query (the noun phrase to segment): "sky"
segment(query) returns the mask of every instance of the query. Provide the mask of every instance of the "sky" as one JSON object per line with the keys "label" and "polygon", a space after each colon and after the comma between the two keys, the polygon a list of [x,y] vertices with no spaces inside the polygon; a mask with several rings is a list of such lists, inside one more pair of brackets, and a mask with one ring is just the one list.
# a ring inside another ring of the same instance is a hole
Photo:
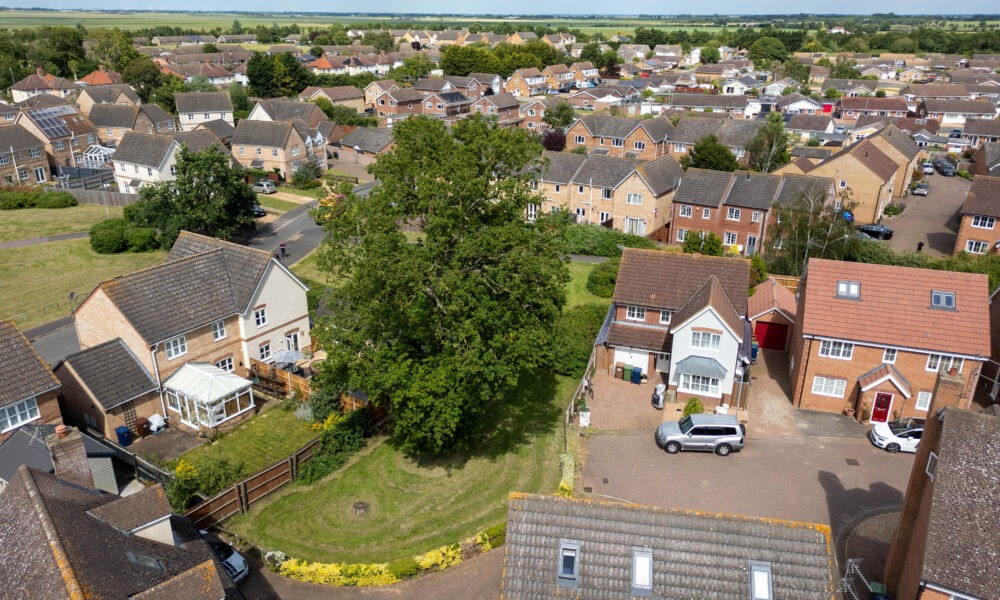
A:
{"label": "sky", "polygon": [[[277,3],[272,0],[215,1],[207,5],[204,0],[143,1],[139,0],[0,0],[0,4],[14,8],[109,9],[197,11],[202,10],[227,11],[315,11],[346,12],[359,9],[388,13],[415,13],[494,14],[499,13],[524,16],[543,14],[564,14],[568,15],[595,14],[609,15],[620,14],[626,4],[604,0],[504,0],[500,2],[471,2],[464,0],[386,0],[375,3],[336,2],[318,3],[314,0],[285,0]],[[945,8],[939,0],[884,0],[876,3],[869,0],[845,0],[835,3],[812,0],[803,0],[793,3],[786,0],[760,0],[750,3],[740,0],[718,0],[714,2],[656,2],[627,4],[628,10],[650,14],[731,14],[735,15],[803,13],[828,14],[834,11],[838,14],[869,14],[874,11],[882,13],[937,15]],[[995,0],[969,0],[958,5],[946,5],[948,11],[957,10],[962,12],[948,14],[1000,14],[1000,7]]]}

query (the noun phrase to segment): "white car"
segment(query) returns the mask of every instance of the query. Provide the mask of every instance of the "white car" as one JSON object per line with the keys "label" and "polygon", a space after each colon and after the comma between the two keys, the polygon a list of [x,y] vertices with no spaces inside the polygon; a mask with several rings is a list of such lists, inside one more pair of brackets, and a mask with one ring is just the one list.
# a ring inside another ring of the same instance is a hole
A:
{"label": "white car", "polygon": [[881,423],[875,423],[869,434],[869,438],[873,444],[891,453],[901,452],[899,451],[914,453],[921,439],[925,420],[918,418],[907,418]]}
{"label": "white car", "polygon": [[233,547],[217,538],[206,531],[201,531],[202,537],[215,554],[234,583],[239,584],[243,582],[249,575],[249,563]]}

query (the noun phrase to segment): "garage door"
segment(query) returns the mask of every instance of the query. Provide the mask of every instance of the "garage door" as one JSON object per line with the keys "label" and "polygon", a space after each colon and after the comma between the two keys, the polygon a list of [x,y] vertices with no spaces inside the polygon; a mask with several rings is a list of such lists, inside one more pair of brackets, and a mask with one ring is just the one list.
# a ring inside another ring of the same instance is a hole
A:
{"label": "garage door", "polygon": [[779,350],[785,351],[789,325],[785,324],[765,322],[758,322],[754,330],[755,336],[759,343],[761,348]]}
{"label": "garage door", "polygon": [[644,373],[648,368],[648,352],[628,349],[615,348],[614,360],[615,364],[622,363],[635,367],[639,367]]}

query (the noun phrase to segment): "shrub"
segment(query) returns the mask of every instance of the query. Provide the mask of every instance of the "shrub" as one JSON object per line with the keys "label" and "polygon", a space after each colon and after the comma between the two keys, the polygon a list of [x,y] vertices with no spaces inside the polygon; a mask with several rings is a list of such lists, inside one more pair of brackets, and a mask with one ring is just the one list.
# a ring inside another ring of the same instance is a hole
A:
{"label": "shrub", "polygon": [[418,573],[419,569],[415,559],[411,557],[406,557],[390,562],[388,566],[388,569],[391,574],[398,579],[404,579],[412,577]]}
{"label": "shrub", "polygon": [[175,512],[184,512],[190,505],[192,499],[198,488],[197,478],[198,474],[197,470],[188,460],[181,458],[174,470],[175,477],[166,485],[166,490],[168,501]]}
{"label": "shrub", "polygon": [[225,456],[206,455],[197,461],[197,481],[199,489],[208,496],[213,496],[247,475],[245,466],[241,461],[237,461]]}
{"label": "shrub", "polygon": [[330,413],[340,410],[340,400],[339,393],[335,391],[331,391],[325,387],[313,394],[309,401],[312,411],[313,418],[315,422],[324,422]]}
{"label": "shrub", "polygon": [[308,162],[303,164],[294,171],[292,178],[292,185],[298,188],[305,189],[315,188],[321,185],[319,181],[317,181],[321,174],[320,170],[313,162]]}
{"label": "shrub", "polygon": [[0,210],[14,210],[28,208],[62,208],[75,206],[79,203],[69,192],[49,192],[36,188],[10,188],[0,190]]}
{"label": "shrub", "polygon": [[704,411],[704,407],[701,401],[697,397],[692,397],[686,403],[682,411],[682,418],[694,414],[702,414]]}
{"label": "shrub", "polygon": [[128,250],[130,252],[148,252],[158,248],[159,244],[155,230],[151,228],[139,227],[131,227],[126,233]]}
{"label": "shrub", "polygon": [[78,202],[74,196],[67,192],[42,192],[37,197],[35,203],[35,208],[56,209],[77,206]]}
{"label": "shrub", "polygon": [[620,265],[620,260],[616,258],[597,265],[590,273],[587,278],[586,287],[588,291],[596,296],[603,298],[611,298],[613,294]]}
{"label": "shrub", "polygon": [[376,586],[394,584],[398,579],[390,572],[388,563],[362,564],[332,563],[312,563],[296,559],[291,559],[282,563],[279,571],[281,575],[294,579],[311,583],[340,586]]}
{"label": "shrub", "polygon": [[972,175],[969,171],[963,170],[958,170],[956,173],[957,176],[971,181],[973,178],[973,173]]}
{"label": "shrub", "polygon": [[571,376],[579,376],[583,374],[593,349],[593,343],[608,309],[599,305],[586,304],[573,307],[564,311],[557,323],[553,346],[553,370],[562,375]]}
{"label": "shrub", "polygon": [[461,544],[452,544],[443,546],[420,555],[415,556],[414,559],[418,566],[422,570],[428,570],[433,569],[439,571],[461,563]]}
{"label": "shrub", "polygon": [[285,553],[278,550],[264,552],[263,558],[264,562],[267,568],[273,572],[279,572],[282,564],[290,559]]}
{"label": "shrub", "polygon": [[311,407],[308,403],[300,403],[298,407],[295,410],[295,414],[296,418],[300,420],[308,423],[313,422],[312,412]]}
{"label": "shrub", "polygon": [[619,246],[627,247],[652,249],[657,247],[653,241],[641,236],[629,234],[595,225],[581,224],[572,224],[565,228],[564,238],[567,253],[597,256],[616,257],[622,255]]}
{"label": "shrub", "polygon": [[89,240],[91,248],[99,254],[114,254],[126,251],[129,244],[128,239],[129,223],[121,218],[104,220],[93,225],[89,232]]}
{"label": "shrub", "polygon": [[568,498],[572,497],[574,488],[575,472],[575,460],[572,454],[565,453],[560,455],[560,460],[561,478],[556,495]]}
{"label": "shrub", "polygon": [[[365,436],[368,432],[369,422],[369,416],[366,410],[357,410],[335,421],[330,427],[323,430],[319,451],[299,471],[298,479],[304,483],[313,483],[340,468],[355,453],[365,446]],[[313,410],[315,419],[315,406]]]}
{"label": "shrub", "polygon": [[505,543],[506,529],[506,523],[500,523],[488,528],[479,534],[476,539],[478,547],[484,552],[488,551],[493,548],[501,546]]}
{"label": "shrub", "polygon": [[889,216],[895,216],[900,214],[903,212],[904,206],[898,203],[891,203],[886,205],[884,209],[884,215]]}

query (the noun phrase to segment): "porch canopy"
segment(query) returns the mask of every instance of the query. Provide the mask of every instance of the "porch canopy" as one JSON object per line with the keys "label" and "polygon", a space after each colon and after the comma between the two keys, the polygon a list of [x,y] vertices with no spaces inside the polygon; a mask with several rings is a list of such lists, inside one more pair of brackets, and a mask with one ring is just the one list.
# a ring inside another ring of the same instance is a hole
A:
{"label": "porch canopy", "polygon": [[722,380],[726,374],[726,369],[719,363],[715,360],[711,358],[696,356],[690,356],[676,363],[676,372],[681,373],[706,377]]}
{"label": "porch canopy", "polygon": [[204,426],[214,427],[254,407],[252,388],[252,382],[207,363],[187,363],[170,376],[164,384],[168,408],[173,412],[178,413],[182,422],[194,427]]}

